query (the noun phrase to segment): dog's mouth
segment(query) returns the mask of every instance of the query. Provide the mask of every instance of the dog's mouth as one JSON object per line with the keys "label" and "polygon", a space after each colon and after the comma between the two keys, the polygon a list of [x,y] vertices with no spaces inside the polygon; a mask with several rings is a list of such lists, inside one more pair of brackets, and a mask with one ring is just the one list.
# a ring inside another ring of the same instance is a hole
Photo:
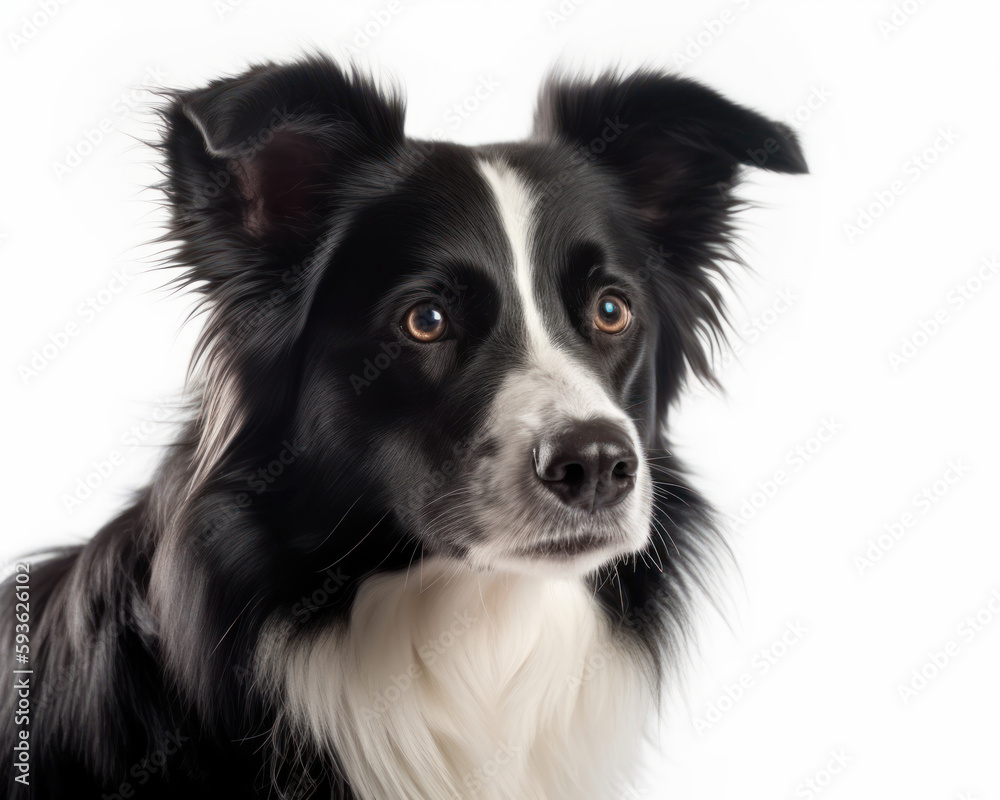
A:
{"label": "dog's mouth", "polygon": [[576,537],[552,539],[516,550],[514,556],[522,558],[572,558],[583,554],[606,549],[614,546],[615,542],[611,537],[585,534]]}

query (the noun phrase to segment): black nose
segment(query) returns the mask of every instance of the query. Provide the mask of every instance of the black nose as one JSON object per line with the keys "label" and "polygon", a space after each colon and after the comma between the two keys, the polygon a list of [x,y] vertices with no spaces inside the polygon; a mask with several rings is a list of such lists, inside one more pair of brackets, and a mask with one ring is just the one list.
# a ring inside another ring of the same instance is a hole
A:
{"label": "black nose", "polygon": [[610,421],[598,419],[574,424],[542,439],[534,454],[536,473],[546,487],[568,506],[593,512],[599,508],[612,505],[622,500],[634,487],[638,461],[629,436],[621,427]]}

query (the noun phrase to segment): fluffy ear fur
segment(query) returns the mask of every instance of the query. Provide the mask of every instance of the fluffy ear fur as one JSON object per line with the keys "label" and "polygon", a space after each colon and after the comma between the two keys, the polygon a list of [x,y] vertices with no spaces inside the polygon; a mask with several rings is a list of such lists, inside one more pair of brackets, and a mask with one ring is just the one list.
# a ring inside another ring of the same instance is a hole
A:
{"label": "fluffy ear fur", "polygon": [[400,96],[380,90],[368,76],[338,66],[326,57],[316,56],[286,65],[260,64],[237,76],[214,81],[205,88],[172,94],[162,113],[165,126],[162,144],[165,166],[164,190],[172,217],[170,229],[163,238],[176,246],[172,261],[187,267],[176,283],[199,289],[209,313],[192,365],[202,385],[197,432],[199,462],[205,471],[233,444],[240,431],[262,423],[233,404],[252,385],[259,397],[272,386],[274,397],[257,408],[275,408],[285,399],[284,384],[273,372],[285,364],[308,311],[311,294],[334,240],[330,231],[338,208],[348,205],[351,194],[373,191],[356,176],[380,174],[383,189],[407,168],[402,157],[404,109]]}
{"label": "fluffy ear fur", "polygon": [[736,204],[732,194],[740,165],[755,166],[779,172],[802,173],[808,170],[799,144],[789,128],[731,102],[715,92],[691,80],[652,72],[640,72],[626,77],[609,73],[592,80],[551,80],[541,91],[535,122],[535,135],[559,140],[577,149],[583,157],[616,175],[634,206],[635,218],[655,242],[655,274],[664,306],[658,354],[657,404],[661,421],[684,376],[678,365],[686,362],[701,376],[711,380],[706,344],[717,338],[722,311],[720,294],[711,276],[719,261],[734,258],[729,241],[729,217]]}
{"label": "fluffy ear fur", "polygon": [[326,58],[316,56],[290,65],[257,64],[239,76],[215,81],[204,88],[175,94],[163,114],[165,122],[166,192],[173,215],[172,239],[182,242],[179,259],[192,267],[191,279],[211,289],[234,277],[233,268],[245,272],[246,261],[234,263],[233,252],[257,259],[298,257],[312,244],[319,224],[337,203],[337,186],[349,180],[353,169],[364,160],[391,159],[403,139],[404,108],[400,98],[381,92],[369,78],[343,69]]}

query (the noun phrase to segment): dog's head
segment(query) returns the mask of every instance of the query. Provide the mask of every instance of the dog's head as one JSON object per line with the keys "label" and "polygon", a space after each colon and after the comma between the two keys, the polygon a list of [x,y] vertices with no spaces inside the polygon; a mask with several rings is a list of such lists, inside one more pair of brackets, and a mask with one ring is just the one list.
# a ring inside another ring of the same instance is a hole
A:
{"label": "dog's head", "polygon": [[719,330],[720,298],[712,273],[727,255],[733,184],[741,164],[785,172],[805,172],[803,157],[791,132],[691,81],[653,73],[551,82],[541,93],[533,136],[521,143],[473,147],[409,139],[403,133],[403,106],[397,96],[320,58],[289,66],[264,66],[176,97],[166,114],[167,190],[188,281],[199,283],[210,310],[203,341],[206,382],[192,470],[195,482],[209,480],[224,462],[230,476],[276,456],[280,441],[290,450],[286,468],[307,485],[317,535],[326,536],[352,501],[390,516],[393,535],[484,569],[582,573],[646,546],[656,493],[653,460],[662,455],[665,414],[689,370],[707,371],[706,341]]}

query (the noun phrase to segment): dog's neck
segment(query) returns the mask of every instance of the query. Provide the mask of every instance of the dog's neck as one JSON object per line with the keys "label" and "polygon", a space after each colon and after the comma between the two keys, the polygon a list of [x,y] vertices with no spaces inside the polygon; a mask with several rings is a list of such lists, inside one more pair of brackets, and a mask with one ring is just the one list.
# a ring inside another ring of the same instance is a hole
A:
{"label": "dog's neck", "polygon": [[618,797],[628,781],[610,771],[634,762],[640,746],[645,719],[653,704],[648,669],[637,660],[635,649],[620,646],[583,581],[474,573],[440,560],[408,573],[368,578],[358,593],[349,624],[316,638],[269,647],[263,661],[283,686],[283,699],[304,732],[333,754],[361,799],[516,798],[539,800]]}

